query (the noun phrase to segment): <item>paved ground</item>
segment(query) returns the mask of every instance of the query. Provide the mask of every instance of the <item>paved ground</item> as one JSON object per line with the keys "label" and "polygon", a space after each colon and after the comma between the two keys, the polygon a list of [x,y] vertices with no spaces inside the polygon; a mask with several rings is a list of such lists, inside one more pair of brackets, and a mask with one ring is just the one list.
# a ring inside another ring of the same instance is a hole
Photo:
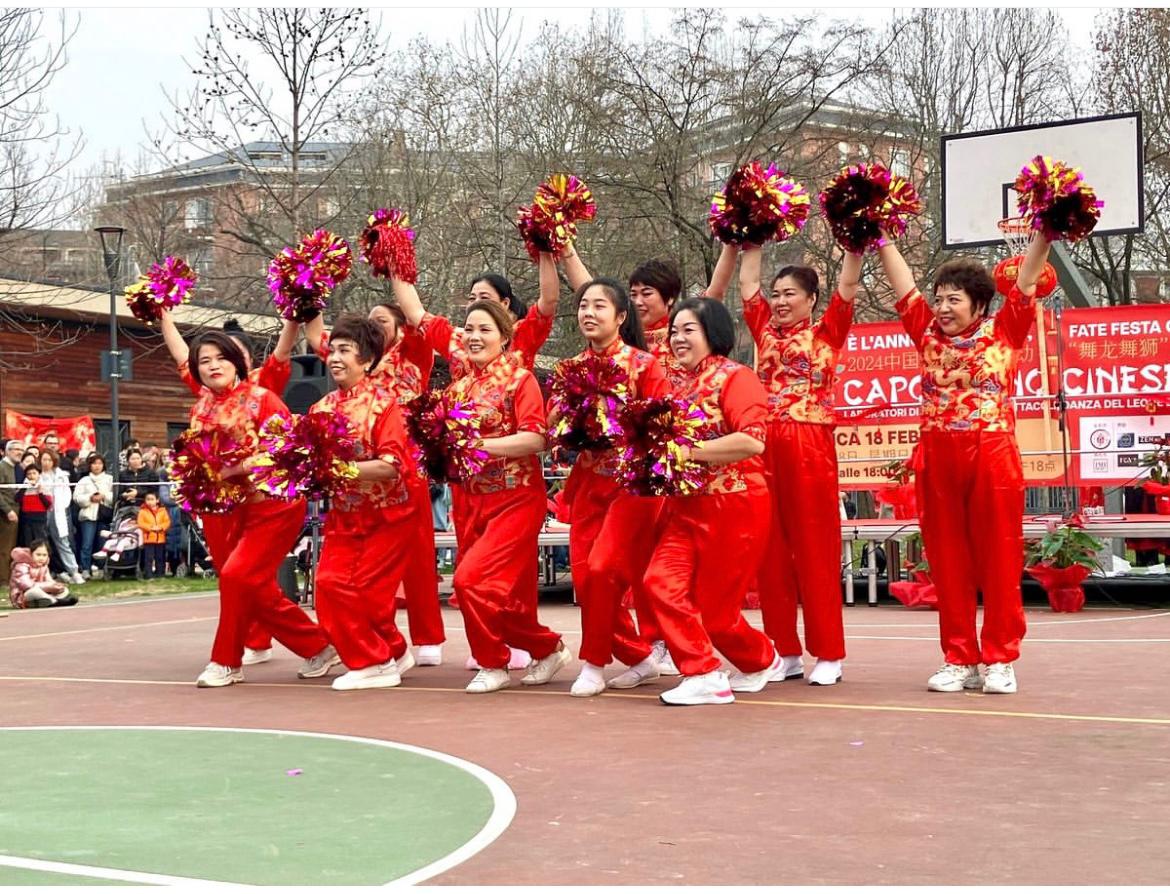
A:
{"label": "paved ground", "polygon": [[[476,696],[464,694],[466,646],[458,612],[444,610],[450,638],[443,667],[415,669],[397,691],[334,693],[325,681],[295,681],[298,660],[280,649],[274,662],[247,670],[248,683],[223,690],[197,690],[192,681],[206,660],[216,614],[214,598],[191,598],[14,614],[0,622],[0,696],[4,725],[147,725],[262,728],[339,733],[412,744],[463,758],[503,778],[518,799],[515,818],[495,843],[432,880],[460,884],[974,884],[1157,884],[1170,878],[1170,701],[1164,682],[1170,669],[1170,611],[1094,609],[1072,617],[1031,609],[1018,696],[927,693],[923,682],[939,663],[934,614],[857,606],[846,611],[850,653],[843,684],[829,689],[777,683],[730,706],[669,709],[656,702],[661,685],[579,701],[566,696],[575,668],[547,687]],[[287,814],[239,829],[260,848],[306,820],[291,805]],[[543,613],[575,648],[579,629],[576,608],[553,604]],[[410,807],[392,800],[369,822],[388,827],[410,821]],[[333,834],[328,822],[318,825],[323,841]]]}

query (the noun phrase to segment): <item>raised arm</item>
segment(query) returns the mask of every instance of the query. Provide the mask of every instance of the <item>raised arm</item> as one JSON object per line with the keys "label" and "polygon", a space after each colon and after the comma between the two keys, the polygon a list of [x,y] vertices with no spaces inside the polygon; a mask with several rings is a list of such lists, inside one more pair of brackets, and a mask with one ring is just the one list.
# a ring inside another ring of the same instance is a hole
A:
{"label": "raised arm", "polygon": [[574,248],[571,244],[561,258],[560,262],[568,280],[570,286],[574,291],[593,279],[591,274],[582,261]]}
{"label": "raised arm", "polygon": [[313,354],[319,354],[320,349],[325,335],[325,328],[323,314],[319,314],[304,325],[304,330],[307,343],[310,349]]}
{"label": "raised arm", "polygon": [[862,255],[845,252],[844,258],[838,279],[837,288],[837,294],[846,302],[853,303],[859,289],[863,257]]}
{"label": "raised arm", "polygon": [[557,308],[561,286],[556,264],[552,254],[541,252],[538,260],[539,284],[540,292],[537,305],[540,313],[546,317],[554,316]]}
{"label": "raised arm", "polygon": [[720,301],[724,300],[729,285],[734,274],[739,247],[731,244],[724,244],[722,248],[710,281],[704,293],[705,297]]}
{"label": "raised arm", "polygon": [[750,299],[761,291],[761,277],[763,253],[761,245],[745,244],[739,254],[740,262],[739,279],[741,299],[745,301]]}
{"label": "raised arm", "polygon": [[159,320],[160,330],[165,344],[176,364],[180,366],[189,360],[189,347],[174,322],[169,310],[163,309]]}
{"label": "raised arm", "polygon": [[[278,341],[272,353],[273,358],[282,363],[286,362],[290,359],[298,336],[299,324],[292,320],[284,320]],[[315,320],[319,320],[322,315],[318,314]]]}
{"label": "raised arm", "polygon": [[895,299],[900,299],[916,289],[916,282],[910,269],[897,247],[892,241],[886,240],[879,250],[879,257],[889,283],[895,294]]}
{"label": "raised arm", "polygon": [[1040,233],[1036,233],[1028,247],[1024,261],[1020,267],[1017,279],[1016,285],[1020,292],[1029,297],[1035,294],[1037,284],[1042,273],[1049,254],[1050,244]]}
{"label": "raised arm", "polygon": [[399,308],[401,309],[408,324],[412,326],[418,326],[425,314],[425,310],[415,286],[396,277],[391,278],[392,289]]}

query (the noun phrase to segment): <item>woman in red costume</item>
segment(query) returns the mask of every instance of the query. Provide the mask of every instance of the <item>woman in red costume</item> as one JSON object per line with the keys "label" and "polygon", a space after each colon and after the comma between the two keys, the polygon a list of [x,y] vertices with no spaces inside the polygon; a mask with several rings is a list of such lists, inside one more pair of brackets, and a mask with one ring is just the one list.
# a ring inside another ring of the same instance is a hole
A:
{"label": "woman in red costume", "polygon": [[783,659],[775,680],[803,677],[801,641],[797,633],[797,604],[802,605],[807,649],[817,660],[808,678],[811,685],[833,685],[841,679],[845,647],[842,610],[839,490],[834,428],[834,388],[837,358],[847,338],[860,277],[862,256],[846,253],[836,290],[819,322],[811,319],[819,297],[819,279],[813,268],[786,265],[772,280],[770,298],[765,298],[761,285],[762,248],[748,245],[741,254],[740,285],[745,319],[756,343],[758,374],[768,394],[768,438],[764,459],[772,502],[772,531],[759,572],[759,589],[765,629]]}
{"label": "woman in red costume", "polygon": [[[633,583],[641,581],[654,545],[654,530],[661,509],[662,499],[627,494],[616,479],[617,449],[579,452],[564,490],[570,514],[570,555],[574,592],[581,607],[582,641],[580,655],[583,665],[570,695],[584,697],[600,694],[608,687],[602,670],[615,657],[630,669],[608,682],[611,688],[629,689],[659,677],[650,642],[641,638],[628,610],[621,605],[622,596]],[[669,390],[662,366],[645,350],[639,320],[622,285],[613,279],[595,279],[576,290],[578,323],[588,347],[573,360],[607,356],[627,374],[626,400],[661,396]],[[540,255],[541,289],[560,287],[551,255]],[[550,426],[557,423],[555,409],[550,415]]]}
{"label": "woman in red costume", "polygon": [[540,389],[532,372],[521,366],[511,351],[512,320],[500,303],[477,300],[468,311],[462,337],[471,372],[449,385],[448,398],[472,405],[481,426],[478,446],[491,457],[481,473],[454,486],[460,511],[454,518],[461,559],[454,576],[454,585],[473,658],[481,668],[466,689],[471,693],[489,693],[509,686],[510,645],[529,652],[533,660],[521,682],[526,685],[545,684],[572,659],[560,636],[537,621],[536,590],[525,585],[527,569],[533,562],[546,511],[546,494],[538,454],[544,449],[546,422]]}
{"label": "woman in red costume", "polygon": [[[277,570],[300,534],[305,510],[303,501],[284,503],[253,491],[241,504],[219,516],[206,515],[204,521],[216,517],[213,527],[221,541],[211,545],[219,567],[220,616],[209,665],[197,679],[199,687],[221,687],[242,681],[244,642],[249,623],[255,620],[294,653],[307,659],[299,674],[302,678],[322,676],[340,660],[324,634],[299,607],[287,600],[275,582]],[[196,378],[204,387],[190,414],[190,428],[202,432],[219,432],[238,444],[255,446],[259,426],[273,414],[288,416],[287,408],[276,394],[248,381],[244,354],[230,337],[218,331],[200,334],[192,344]],[[222,470],[225,479],[247,475],[246,469],[241,464]]]}
{"label": "woman in red costume", "polygon": [[[764,687],[780,666],[780,658],[767,635],[749,626],[740,609],[768,535],[770,508],[762,461],[767,418],[766,395],[756,373],[726,356],[734,346],[734,329],[729,312],[720,302],[687,298],[676,304],[670,317],[671,344],[680,369],[671,379],[676,394],[700,406],[707,416],[703,440],[691,451],[691,458],[709,466],[702,488],[695,494],[666,498],[660,536],[644,579],[654,614],[683,681],[660,695],[667,705],[725,704],[734,701],[733,691],[756,692]],[[739,669],[729,678],[722,669],[716,648]]]}
{"label": "woman in red costume", "polygon": [[[924,547],[930,556],[931,576],[937,590],[943,665],[928,681],[928,690],[946,692],[976,689],[997,694],[1017,692],[1014,666],[1026,626],[1020,590],[1024,550],[1023,536],[1024,486],[1012,403],[1019,359],[1034,321],[1036,285],[1045,265],[1050,244],[1036,233],[1014,284],[998,312],[989,312],[996,285],[981,263],[965,258],[948,261],[935,271],[932,303],[920,294],[910,270],[896,247],[885,240],[878,254],[898,300],[897,310],[922,359],[922,425],[917,495]],[[983,594],[984,617],[981,637],[976,632],[977,591]],[[986,676],[980,674],[979,663],[986,665]]]}

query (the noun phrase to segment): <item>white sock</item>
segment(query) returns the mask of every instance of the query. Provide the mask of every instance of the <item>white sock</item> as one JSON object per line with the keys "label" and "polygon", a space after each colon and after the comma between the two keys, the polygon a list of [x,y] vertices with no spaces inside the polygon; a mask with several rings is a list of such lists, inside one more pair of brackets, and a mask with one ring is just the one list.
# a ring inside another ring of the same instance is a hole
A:
{"label": "white sock", "polygon": [[579,674],[579,678],[587,681],[600,683],[604,682],[603,669],[602,667],[586,662],[582,666],[581,670]]}

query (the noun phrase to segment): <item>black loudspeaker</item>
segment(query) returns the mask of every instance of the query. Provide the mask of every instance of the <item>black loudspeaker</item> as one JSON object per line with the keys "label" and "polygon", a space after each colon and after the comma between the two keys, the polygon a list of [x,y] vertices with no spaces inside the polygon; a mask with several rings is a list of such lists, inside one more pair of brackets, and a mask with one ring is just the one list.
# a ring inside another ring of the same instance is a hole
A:
{"label": "black loudspeaker", "polygon": [[324,362],[313,354],[291,356],[291,377],[282,397],[285,403],[293,413],[302,414],[307,412],[311,406],[334,387],[331,376],[327,372]]}

